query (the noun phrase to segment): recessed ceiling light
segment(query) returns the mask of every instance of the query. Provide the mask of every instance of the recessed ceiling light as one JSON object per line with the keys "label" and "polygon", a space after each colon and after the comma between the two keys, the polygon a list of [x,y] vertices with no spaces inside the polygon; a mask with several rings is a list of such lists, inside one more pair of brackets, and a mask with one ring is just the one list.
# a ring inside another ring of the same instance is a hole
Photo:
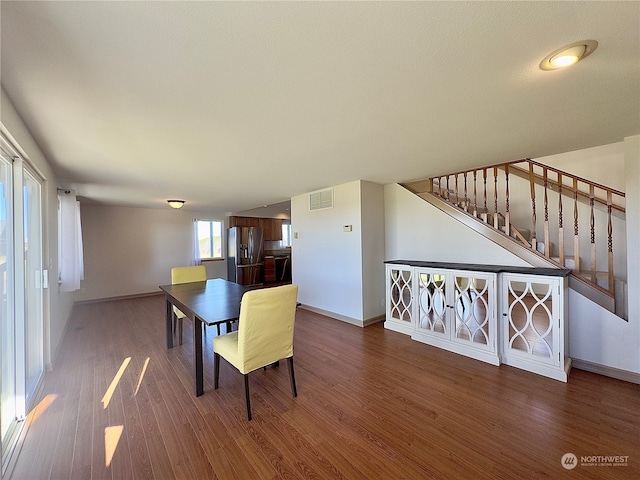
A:
{"label": "recessed ceiling light", "polygon": [[548,55],[541,61],[539,65],[542,70],[553,70],[563,68],[574,64],[590,55],[598,46],[598,42],[594,40],[582,40],[563,47],[555,51]]}

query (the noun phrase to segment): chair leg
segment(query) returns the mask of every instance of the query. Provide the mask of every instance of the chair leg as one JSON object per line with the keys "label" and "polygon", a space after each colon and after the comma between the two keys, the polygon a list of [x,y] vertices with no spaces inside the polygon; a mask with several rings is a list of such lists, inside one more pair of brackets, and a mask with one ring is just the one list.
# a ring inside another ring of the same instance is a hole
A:
{"label": "chair leg", "polygon": [[219,376],[220,360],[220,356],[219,354],[214,352],[214,389],[217,389],[219,384]]}
{"label": "chair leg", "polygon": [[183,334],[182,336],[183,328],[183,318],[179,318],[178,321],[178,325],[179,345],[182,345],[183,341]]}
{"label": "chair leg", "polygon": [[288,357],[290,358],[287,358],[289,370],[290,378],[292,393],[293,397],[297,397],[297,392],[295,380],[294,370],[293,357]]}
{"label": "chair leg", "polygon": [[220,336],[221,332],[220,328],[220,324],[216,324],[217,331],[217,335]]}
{"label": "chair leg", "polygon": [[249,387],[249,383],[248,374],[244,374],[244,384],[245,392],[246,406],[247,420],[250,421],[252,417],[251,414],[250,396]]}

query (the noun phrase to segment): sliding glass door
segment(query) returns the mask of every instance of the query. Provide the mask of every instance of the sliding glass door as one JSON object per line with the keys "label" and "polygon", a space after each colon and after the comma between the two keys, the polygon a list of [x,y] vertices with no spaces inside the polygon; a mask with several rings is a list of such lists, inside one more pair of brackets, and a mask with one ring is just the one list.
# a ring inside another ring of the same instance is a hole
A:
{"label": "sliding glass door", "polygon": [[13,241],[13,209],[12,192],[13,188],[12,161],[0,150],[0,303],[0,345],[1,367],[0,387],[1,391],[0,404],[0,430],[2,442],[2,461],[3,468],[8,451],[9,440],[16,430],[18,417],[16,401],[16,358],[14,299],[14,292],[13,272],[14,268]]}
{"label": "sliding glass door", "polygon": [[24,167],[23,176],[23,234],[24,256],[24,318],[25,340],[25,383],[26,404],[28,405],[43,374],[44,361],[43,350],[43,304],[42,219],[41,182],[34,174]]}
{"label": "sliding glass door", "polygon": [[2,361],[0,383],[0,427],[2,450],[2,472],[4,470],[30,403],[36,391],[44,371],[43,272],[42,205],[42,180],[28,166],[3,138],[0,144],[0,320],[0,355]]}

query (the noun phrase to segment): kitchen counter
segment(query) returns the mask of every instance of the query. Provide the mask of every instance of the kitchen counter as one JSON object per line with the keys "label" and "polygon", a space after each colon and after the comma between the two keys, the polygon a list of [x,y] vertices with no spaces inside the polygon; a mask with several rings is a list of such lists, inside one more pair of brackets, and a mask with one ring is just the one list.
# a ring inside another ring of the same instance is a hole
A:
{"label": "kitchen counter", "polygon": [[283,248],[281,249],[265,249],[265,256],[281,257],[286,256],[291,256],[291,248]]}

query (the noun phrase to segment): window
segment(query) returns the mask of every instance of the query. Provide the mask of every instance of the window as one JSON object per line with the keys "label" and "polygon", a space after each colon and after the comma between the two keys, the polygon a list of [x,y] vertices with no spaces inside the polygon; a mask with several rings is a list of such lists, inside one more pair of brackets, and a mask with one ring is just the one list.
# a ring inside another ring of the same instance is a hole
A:
{"label": "window", "polygon": [[198,241],[199,257],[201,260],[214,259],[222,259],[222,231],[223,225],[221,221],[209,220],[197,220],[196,228]]}
{"label": "window", "polygon": [[282,227],[282,240],[283,246],[288,247],[292,246],[291,245],[291,230],[292,232],[291,224],[284,224],[283,222]]}

